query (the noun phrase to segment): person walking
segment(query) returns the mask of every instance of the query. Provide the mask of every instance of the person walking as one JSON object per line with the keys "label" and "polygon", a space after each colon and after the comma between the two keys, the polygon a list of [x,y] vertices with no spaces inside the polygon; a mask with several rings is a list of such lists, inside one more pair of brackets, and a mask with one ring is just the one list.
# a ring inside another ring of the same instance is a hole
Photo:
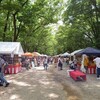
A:
{"label": "person walking", "polygon": [[6,87],[9,85],[9,84],[5,78],[4,73],[5,69],[4,66],[5,68],[5,63],[4,58],[3,60],[0,56],[0,76],[1,84]]}
{"label": "person walking", "polygon": [[38,56],[37,61],[37,65],[39,68],[40,64],[40,58]]}
{"label": "person walking", "polygon": [[47,57],[45,57],[43,63],[44,69],[47,70],[48,65],[48,61]]}
{"label": "person walking", "polygon": [[83,62],[85,70],[86,70],[86,73],[88,73],[88,70],[89,60],[87,55],[83,55],[84,57],[84,62]]}
{"label": "person walking", "polygon": [[31,61],[32,69],[36,68],[35,67],[34,59],[33,57]]}
{"label": "person walking", "polygon": [[96,57],[93,61],[95,62],[97,71],[97,79],[100,79],[100,57]]}
{"label": "person walking", "polygon": [[58,70],[62,70],[63,63],[61,57],[59,55],[58,62]]}

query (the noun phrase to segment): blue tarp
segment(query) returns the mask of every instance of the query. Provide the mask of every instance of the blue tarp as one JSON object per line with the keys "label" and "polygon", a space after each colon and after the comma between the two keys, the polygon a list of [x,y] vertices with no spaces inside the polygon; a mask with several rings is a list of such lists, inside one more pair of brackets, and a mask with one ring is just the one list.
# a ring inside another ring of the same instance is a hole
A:
{"label": "blue tarp", "polygon": [[76,55],[81,54],[94,55],[100,55],[100,50],[90,47],[88,47],[76,53]]}

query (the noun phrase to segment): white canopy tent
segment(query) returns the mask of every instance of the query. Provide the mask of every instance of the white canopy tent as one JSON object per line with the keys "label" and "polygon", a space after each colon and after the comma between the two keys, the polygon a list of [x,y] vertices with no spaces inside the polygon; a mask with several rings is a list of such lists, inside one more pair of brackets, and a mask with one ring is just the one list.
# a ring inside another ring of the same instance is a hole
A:
{"label": "white canopy tent", "polygon": [[44,54],[39,55],[42,57],[47,57],[49,55]]}
{"label": "white canopy tent", "polygon": [[70,55],[73,56],[78,52],[84,49],[80,49],[78,50],[73,51]]}
{"label": "white canopy tent", "polygon": [[62,56],[69,56],[71,55],[67,52],[66,52],[62,54],[60,55]]}
{"label": "white canopy tent", "polygon": [[75,54],[80,51],[84,49],[80,49],[78,50],[73,51],[70,55],[70,57],[73,56],[73,60],[75,60],[76,59]]}
{"label": "white canopy tent", "polygon": [[78,52],[84,49],[80,49],[78,50],[73,51],[70,55],[73,56]]}
{"label": "white canopy tent", "polygon": [[21,42],[0,42],[0,54],[11,54],[11,55],[15,54],[20,55],[24,53],[24,52],[20,43]]}

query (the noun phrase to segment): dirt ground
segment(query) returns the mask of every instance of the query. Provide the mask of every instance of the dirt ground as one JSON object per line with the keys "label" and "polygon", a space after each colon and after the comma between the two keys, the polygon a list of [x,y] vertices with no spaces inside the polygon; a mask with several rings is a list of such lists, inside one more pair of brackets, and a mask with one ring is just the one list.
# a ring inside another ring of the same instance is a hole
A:
{"label": "dirt ground", "polygon": [[67,73],[67,69],[69,68],[65,67],[64,67],[62,71],[58,71],[56,67],[55,70],[51,70],[53,69],[50,70],[57,76],[55,77],[59,77],[56,79],[60,79],[58,81],[62,83],[60,84],[62,84],[65,91],[67,91],[70,99],[68,100],[100,100],[100,80],[97,80],[96,78],[96,74],[86,74],[86,76],[87,80],[83,82],[84,81],[75,81],[70,77],[68,77]]}
{"label": "dirt ground", "polygon": [[0,100],[100,100],[100,80],[97,80],[95,74],[87,74],[87,80],[84,82],[78,81],[74,81],[72,78],[68,77],[67,76],[67,71],[66,73],[67,68],[65,66],[62,71],[58,71],[54,66],[49,66],[49,69],[46,71],[44,70],[42,66],[40,67],[36,67],[38,68],[28,70],[24,69],[19,73],[18,74],[6,75],[7,80],[11,83],[10,84],[8,88],[7,86],[6,88],[2,86],[0,88]]}

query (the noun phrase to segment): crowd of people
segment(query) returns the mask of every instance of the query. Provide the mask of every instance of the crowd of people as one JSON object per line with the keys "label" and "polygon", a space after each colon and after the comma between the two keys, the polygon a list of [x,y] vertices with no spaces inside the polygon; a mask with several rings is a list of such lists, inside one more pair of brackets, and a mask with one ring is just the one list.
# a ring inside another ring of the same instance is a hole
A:
{"label": "crowd of people", "polygon": [[[85,73],[88,73],[88,67],[90,60],[92,63],[92,65],[93,63],[95,67],[96,65],[97,72],[96,70],[97,78],[98,79],[100,79],[100,57],[91,58],[93,59],[91,60],[87,55],[83,55],[81,60],[81,64],[80,64],[81,66],[78,66],[78,62],[77,59],[71,60],[70,57],[63,57],[59,56],[55,57],[50,56],[49,58],[48,56],[42,57],[34,57],[30,58],[26,57],[22,57],[20,61],[21,61],[22,65],[22,67],[24,67],[28,70],[32,68],[33,69],[36,67],[43,66],[44,68],[44,70],[48,70],[48,68],[49,64],[53,64],[55,67],[56,68],[60,71],[61,70],[63,70],[63,66],[65,62],[69,67],[69,69],[75,70],[79,69],[77,70],[81,70],[81,67],[83,64],[85,71]],[[0,84],[6,87],[10,84],[9,83],[6,79],[5,76],[5,71],[7,67],[6,68],[7,64],[7,63],[3,57],[0,57]]]}
{"label": "crowd of people", "polygon": [[67,60],[64,60],[64,57],[60,57],[60,56],[55,58],[55,63],[57,63],[57,65],[56,65],[58,68],[58,70],[62,70],[63,68],[63,63],[66,62],[66,63],[69,67],[69,70],[79,70],[87,74],[88,72],[89,74],[88,69],[88,67],[91,66],[97,69],[96,70],[97,79],[100,79],[100,57],[96,56],[89,56],[91,55],[87,56],[86,54],[84,54],[81,56],[81,60],[79,62],[77,58],[76,59],[72,59],[69,57],[65,59]]}
{"label": "crowd of people", "polygon": [[[88,56],[84,54],[85,55],[82,55],[80,63],[80,66],[79,63],[78,59],[72,59],[69,57],[63,57],[59,56],[55,57],[50,57],[46,56],[48,57],[44,57],[30,58],[32,59],[27,58],[23,61],[25,62],[22,62],[24,67],[26,67],[26,69],[30,69],[32,67],[34,70],[34,67],[37,67],[41,65],[44,66],[44,69],[47,70],[49,64],[55,63],[54,64],[56,65],[54,66],[58,68],[58,70],[63,70],[63,66],[65,62],[69,67],[69,69],[76,70],[77,70],[77,69],[82,71],[84,72],[87,73],[88,73],[88,67],[89,65],[96,66],[97,72],[96,70],[97,76],[98,79],[100,75],[100,64],[99,66],[100,62],[100,60],[97,56],[97,58],[95,57]],[[98,60],[96,59],[98,58]],[[83,71],[83,70],[84,68],[84,71]],[[83,65],[83,68],[82,67]]]}
{"label": "crowd of people", "polygon": [[30,58],[26,57],[22,58],[21,62],[23,67],[25,67],[28,71],[28,69],[33,68],[34,69],[36,67],[43,66],[46,71],[48,67],[48,64],[52,64],[53,60],[52,57],[49,57],[45,56],[43,57],[34,57]]}

